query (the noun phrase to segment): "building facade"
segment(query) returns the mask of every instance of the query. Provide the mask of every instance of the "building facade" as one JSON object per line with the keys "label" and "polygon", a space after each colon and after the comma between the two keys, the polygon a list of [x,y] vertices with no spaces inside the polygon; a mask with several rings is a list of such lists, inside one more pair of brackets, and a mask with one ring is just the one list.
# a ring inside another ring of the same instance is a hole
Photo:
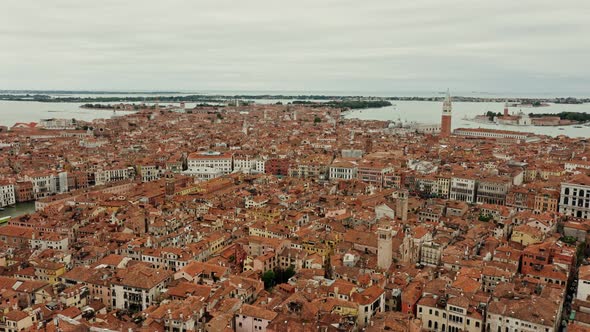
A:
{"label": "building facade", "polygon": [[561,185],[561,191],[559,207],[559,212],[569,216],[572,216],[578,218],[590,219],[590,177],[584,175],[580,175],[569,182],[563,182]]}
{"label": "building facade", "polygon": [[474,203],[476,200],[476,196],[477,184],[475,179],[459,177],[454,177],[451,179],[450,198],[451,200],[455,200],[464,201],[468,203]]}
{"label": "building facade", "polygon": [[6,207],[4,206],[14,205],[16,202],[16,198],[15,187],[14,185],[7,182],[4,183],[0,182],[0,207]]}
{"label": "building facade", "polygon": [[206,152],[190,153],[187,159],[188,172],[205,169],[212,169],[220,171],[223,174],[228,174],[232,172],[233,168],[233,159],[231,154],[227,153],[223,153],[212,151]]}

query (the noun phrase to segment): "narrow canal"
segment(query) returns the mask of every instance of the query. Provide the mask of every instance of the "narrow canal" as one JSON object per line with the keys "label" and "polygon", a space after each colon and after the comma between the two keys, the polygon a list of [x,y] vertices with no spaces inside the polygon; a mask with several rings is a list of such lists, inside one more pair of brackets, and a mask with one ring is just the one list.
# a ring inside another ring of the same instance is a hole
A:
{"label": "narrow canal", "polygon": [[29,213],[33,213],[35,210],[35,203],[33,202],[27,202],[23,203],[18,203],[13,207],[4,207],[4,210],[0,210],[0,218],[7,217],[7,216],[14,217],[20,216]]}

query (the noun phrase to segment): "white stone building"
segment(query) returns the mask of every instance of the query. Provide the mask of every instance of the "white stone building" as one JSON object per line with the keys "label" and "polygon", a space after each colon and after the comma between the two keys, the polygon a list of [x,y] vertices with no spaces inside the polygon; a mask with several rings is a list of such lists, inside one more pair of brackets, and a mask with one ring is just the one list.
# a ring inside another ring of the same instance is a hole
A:
{"label": "white stone building", "polygon": [[569,216],[580,218],[590,219],[590,177],[584,174],[580,174],[569,181],[561,183],[561,192],[559,206],[559,212]]}
{"label": "white stone building", "polygon": [[476,194],[477,184],[475,178],[457,177],[451,177],[450,195],[450,199],[455,200],[464,201],[468,203],[474,203],[476,200]]}
{"label": "white stone building", "polygon": [[111,285],[112,302],[110,307],[120,309],[126,309],[135,312],[143,310],[159,301],[159,297],[164,289],[166,284],[172,276],[172,272],[160,269],[154,269],[141,264],[137,264],[125,269],[121,269],[117,270],[116,275],[113,279]]}
{"label": "white stone building", "polygon": [[134,172],[133,168],[124,167],[120,168],[117,168],[98,170],[94,173],[95,185],[102,185],[111,182],[124,180],[129,179],[133,176]]}
{"label": "white stone building", "polygon": [[371,320],[377,313],[385,311],[385,292],[380,286],[374,285],[364,289],[362,292],[352,293],[352,301],[358,303],[358,309],[357,324],[362,328],[370,325]]}
{"label": "white stone building", "polygon": [[51,249],[61,251],[67,251],[69,241],[67,236],[56,233],[47,232],[38,234],[33,233],[33,237],[29,242],[32,250],[42,250]]}
{"label": "white stone building", "polygon": [[197,170],[208,169],[212,169],[217,170],[223,174],[230,174],[233,170],[233,156],[229,153],[223,153],[212,151],[206,152],[196,152],[189,154],[187,159],[188,169],[188,173],[192,173]]}
{"label": "white stone building", "polygon": [[556,332],[561,320],[561,307],[564,301],[553,301],[542,297],[532,296],[534,297],[523,299],[502,299],[490,302],[487,310],[486,325],[485,331],[495,332],[499,331],[503,332],[524,331]]}
{"label": "white stone building", "polygon": [[16,203],[15,192],[15,185],[8,182],[0,182],[0,207],[4,207],[6,206],[13,205]]}
{"label": "white stone building", "polygon": [[235,315],[235,332],[262,332],[266,331],[269,324],[278,314],[276,312],[247,304],[243,304],[240,309]]}
{"label": "white stone building", "polygon": [[580,300],[587,301],[590,294],[590,265],[588,265],[579,267],[579,276],[577,289],[576,298]]}
{"label": "white stone building", "polygon": [[343,161],[338,161],[329,166],[329,178],[332,180],[349,180],[353,179],[357,177],[357,168],[355,164],[351,162]]}
{"label": "white stone building", "polygon": [[35,199],[45,198],[46,197],[54,194],[66,192],[68,191],[68,185],[67,172],[61,172],[57,173],[51,172],[45,172],[41,173],[36,173],[23,176],[25,181],[30,181],[33,185],[33,194]]}
{"label": "white stone building", "polygon": [[422,319],[422,331],[459,332],[479,332],[483,331],[484,317],[470,302],[466,297],[452,297],[448,299],[431,295],[423,297],[418,303],[417,310],[417,318]]}
{"label": "white stone building", "polygon": [[234,155],[233,162],[233,171],[240,171],[247,174],[254,173],[264,173],[265,169],[265,160],[260,157],[254,157],[246,155]]}

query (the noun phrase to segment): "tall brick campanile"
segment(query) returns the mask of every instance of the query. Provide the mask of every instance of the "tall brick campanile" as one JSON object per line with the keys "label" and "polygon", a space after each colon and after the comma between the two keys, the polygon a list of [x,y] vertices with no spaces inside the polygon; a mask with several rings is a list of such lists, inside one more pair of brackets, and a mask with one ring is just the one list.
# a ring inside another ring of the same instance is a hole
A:
{"label": "tall brick campanile", "polygon": [[452,104],[451,97],[449,91],[450,90],[447,90],[447,94],[445,99],[443,103],[443,108],[441,120],[441,126],[440,137],[449,137],[451,134],[451,128]]}

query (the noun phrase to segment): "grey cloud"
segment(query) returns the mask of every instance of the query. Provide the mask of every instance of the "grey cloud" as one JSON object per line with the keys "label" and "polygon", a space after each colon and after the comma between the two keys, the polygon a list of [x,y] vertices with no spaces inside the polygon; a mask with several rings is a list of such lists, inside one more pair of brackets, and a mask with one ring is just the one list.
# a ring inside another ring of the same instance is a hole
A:
{"label": "grey cloud", "polygon": [[590,68],[586,65],[590,47],[587,36],[590,31],[587,15],[590,11],[590,1],[503,0],[487,1],[457,0],[422,0],[412,1],[390,0],[312,0],[290,1],[266,0],[124,1],[6,0],[0,12],[0,89],[173,89],[195,91],[212,89],[243,90],[356,90],[361,92],[384,91],[397,92],[449,88],[465,91],[471,90],[588,94]]}

